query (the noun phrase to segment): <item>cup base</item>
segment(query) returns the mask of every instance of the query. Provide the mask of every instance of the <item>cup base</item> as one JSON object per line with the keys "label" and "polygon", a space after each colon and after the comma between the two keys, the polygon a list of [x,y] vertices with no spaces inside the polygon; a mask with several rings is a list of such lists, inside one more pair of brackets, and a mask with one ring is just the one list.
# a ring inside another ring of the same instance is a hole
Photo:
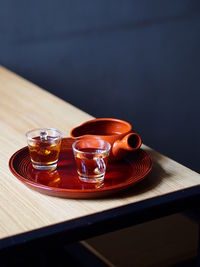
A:
{"label": "cup base", "polygon": [[105,174],[102,175],[97,177],[93,177],[89,176],[89,177],[84,175],[78,174],[80,182],[81,181],[87,183],[102,183],[104,180]]}
{"label": "cup base", "polygon": [[49,165],[37,165],[33,163],[32,164],[33,168],[37,169],[38,170],[55,170],[57,167],[57,163],[56,163]]}

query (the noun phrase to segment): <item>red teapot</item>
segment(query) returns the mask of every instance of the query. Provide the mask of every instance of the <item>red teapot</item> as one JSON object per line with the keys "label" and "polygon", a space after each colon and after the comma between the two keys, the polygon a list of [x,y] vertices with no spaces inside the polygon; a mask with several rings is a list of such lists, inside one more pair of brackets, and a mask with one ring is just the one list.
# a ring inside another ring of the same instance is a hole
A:
{"label": "red teapot", "polygon": [[131,124],[123,120],[112,118],[99,118],[87,121],[79,126],[72,129],[70,133],[71,137],[76,140],[77,139],[89,138],[92,139],[101,139],[110,143],[111,145],[111,151],[109,157],[109,161],[116,161],[123,157],[127,155],[128,152],[137,150],[140,148],[142,141],[140,135],[133,130]]}

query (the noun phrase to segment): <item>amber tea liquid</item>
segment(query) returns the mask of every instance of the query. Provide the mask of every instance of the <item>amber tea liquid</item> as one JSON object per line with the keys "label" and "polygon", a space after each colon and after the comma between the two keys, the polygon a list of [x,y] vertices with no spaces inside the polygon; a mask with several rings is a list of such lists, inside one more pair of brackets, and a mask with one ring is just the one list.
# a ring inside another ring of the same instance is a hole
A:
{"label": "amber tea liquid", "polygon": [[[28,142],[29,151],[31,159],[33,166],[34,167],[38,169],[48,169],[48,165],[50,169],[56,167],[58,159],[61,144],[61,140],[54,140],[56,139],[48,135],[45,140],[41,140],[40,136],[33,138],[33,140]],[[43,166],[43,168],[41,167],[39,166]]]}

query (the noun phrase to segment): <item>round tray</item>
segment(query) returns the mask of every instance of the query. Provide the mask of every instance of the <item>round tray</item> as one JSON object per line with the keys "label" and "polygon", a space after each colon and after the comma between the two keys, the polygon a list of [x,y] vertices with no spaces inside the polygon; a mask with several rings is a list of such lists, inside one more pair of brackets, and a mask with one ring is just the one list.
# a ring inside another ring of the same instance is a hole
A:
{"label": "round tray", "polygon": [[108,164],[104,182],[103,184],[90,184],[82,182],[79,180],[73,155],[72,148],[72,138],[65,138],[62,140],[62,144],[57,169],[54,171],[39,171],[33,168],[30,159],[28,147],[24,147],[13,154],[9,161],[9,167],[14,176],[26,185],[42,193],[54,196],[68,198],[91,198],[104,197],[117,192],[120,190],[128,188],[134,185],[146,177],[152,169],[152,161],[149,155],[141,149],[118,162]]}

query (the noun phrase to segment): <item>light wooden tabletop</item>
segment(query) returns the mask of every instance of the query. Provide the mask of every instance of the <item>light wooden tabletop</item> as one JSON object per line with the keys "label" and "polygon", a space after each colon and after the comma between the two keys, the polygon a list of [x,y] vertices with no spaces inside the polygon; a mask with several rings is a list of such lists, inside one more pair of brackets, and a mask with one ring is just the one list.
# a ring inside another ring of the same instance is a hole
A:
{"label": "light wooden tabletop", "polygon": [[173,192],[200,184],[200,175],[170,159],[143,145],[143,149],[147,150],[152,156],[154,163],[154,167],[152,172],[149,176],[142,184],[135,187],[128,195],[122,193],[121,197],[115,197],[107,199],[91,200],[84,200],[62,199],[41,194],[28,188],[13,176],[10,172],[8,166],[8,162],[12,154],[17,150],[26,145],[25,132],[30,129],[42,127],[54,127],[60,129],[68,137],[70,129],[91,118],[91,116],[66,102],[41,89],[37,86],[16,75],[0,66],[0,162],[0,239],[8,237],[62,222],[103,211],[117,207]]}

